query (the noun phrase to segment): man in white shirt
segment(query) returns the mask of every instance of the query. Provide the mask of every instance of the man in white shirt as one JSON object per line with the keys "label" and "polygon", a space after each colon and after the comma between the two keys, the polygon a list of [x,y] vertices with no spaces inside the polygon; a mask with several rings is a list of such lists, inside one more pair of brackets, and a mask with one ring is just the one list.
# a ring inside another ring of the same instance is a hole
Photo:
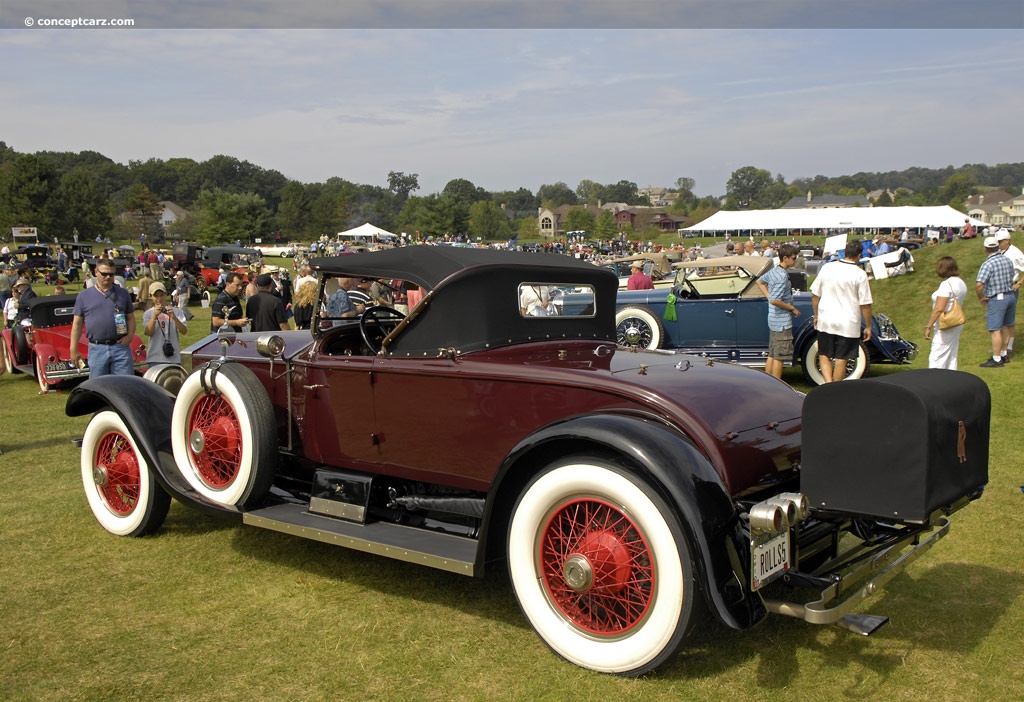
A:
{"label": "man in white shirt", "polygon": [[[1015,295],[1019,297],[1019,290],[1024,280],[1022,276],[1024,272],[1024,253],[1012,243],[1011,234],[1006,228],[1000,228],[995,235],[1000,252],[1012,261],[1014,266],[1013,289]],[[1009,338],[1007,344],[1007,353],[1012,355],[1014,339],[1015,325],[1008,327]]]}
{"label": "man in white shirt", "polygon": [[299,275],[295,280],[293,286],[293,292],[297,291],[301,286],[307,282],[317,283],[317,278],[313,275],[312,268],[307,265],[303,265],[299,271]]}
{"label": "man in white shirt", "polygon": [[844,259],[823,265],[811,286],[814,323],[817,334],[820,367],[825,382],[841,381],[845,378],[849,359],[857,358],[861,341],[870,341],[872,331],[872,298],[867,275],[859,265],[862,249],[861,241],[852,240],[845,245]]}

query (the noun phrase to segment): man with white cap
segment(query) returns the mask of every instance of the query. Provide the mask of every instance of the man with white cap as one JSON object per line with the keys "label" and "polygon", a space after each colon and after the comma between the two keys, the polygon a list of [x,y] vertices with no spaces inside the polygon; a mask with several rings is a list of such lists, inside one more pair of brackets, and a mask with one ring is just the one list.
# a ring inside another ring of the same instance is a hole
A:
{"label": "man with white cap", "polygon": [[[1024,253],[1012,243],[1010,232],[1005,227],[998,230],[995,236],[1000,252],[1005,256],[1010,259],[1014,266],[1013,289],[1015,295],[1019,300],[1019,289],[1024,279],[1022,275],[1024,271]],[[1009,330],[1009,337],[1006,348],[1008,356],[1013,354],[1014,335],[1015,325],[1011,324]]]}
{"label": "man with white cap", "polygon": [[985,368],[1003,367],[1008,361],[1007,346],[1015,319],[1016,299],[1014,292],[1014,267],[1010,259],[1001,253],[995,237],[987,236],[982,243],[988,256],[981,266],[976,279],[976,291],[980,302],[986,309],[986,321],[992,345],[992,357],[979,365]]}

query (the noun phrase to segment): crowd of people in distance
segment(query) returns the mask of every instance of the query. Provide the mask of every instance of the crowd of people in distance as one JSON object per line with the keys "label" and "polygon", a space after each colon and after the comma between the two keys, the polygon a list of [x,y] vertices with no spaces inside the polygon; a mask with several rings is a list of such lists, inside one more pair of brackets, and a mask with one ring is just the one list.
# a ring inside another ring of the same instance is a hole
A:
{"label": "crowd of people in distance", "polygon": [[[1009,230],[990,228],[978,233],[968,218],[958,231],[928,227],[916,233],[894,230],[885,237],[873,232],[859,241],[851,236],[845,250],[825,259],[811,287],[823,376],[828,380],[845,377],[845,367],[871,333],[871,299],[866,263],[905,244],[935,245],[982,236],[987,257],[976,277],[975,290],[984,310],[993,353],[982,367],[1002,367],[1013,355],[1016,301],[1024,272],[1024,255],[1012,242]],[[211,332],[225,326],[246,331],[309,329],[318,304],[334,320],[357,315],[370,306],[385,305],[406,313],[418,303],[423,291],[401,280],[338,279],[318,301],[318,278],[309,263],[311,258],[347,254],[363,248],[323,237],[293,258],[294,282],[286,268],[254,266],[242,273],[223,265],[211,305]],[[44,278],[61,295],[68,280],[80,278],[92,297],[79,295],[86,302],[117,287],[132,291],[131,310],[142,310],[150,364],[180,363],[181,338],[188,333],[189,304],[196,296],[195,279],[158,250],[144,246],[133,265],[113,265],[118,250],[110,249],[94,262],[72,260],[61,247],[56,248],[56,266]],[[786,271],[804,266],[803,252],[811,248],[818,257],[822,249],[794,235],[783,241],[751,236],[736,238],[725,236],[725,255],[771,257],[778,262],[758,282],[769,302],[768,319],[771,338],[766,370],[777,377],[793,358],[792,327],[798,310],[792,303],[792,288]],[[928,367],[956,369],[962,323],[949,323],[958,307],[961,320],[969,289],[953,256],[940,257],[936,272],[941,281],[931,297],[931,311],[923,338],[932,341]],[[524,245],[513,239],[490,247],[563,254],[600,264],[615,258],[671,251],[680,259],[699,260],[706,256],[700,242],[687,246],[683,240],[670,247],[624,237],[592,242],[572,234],[566,240]],[[7,328],[23,317],[25,302],[36,294],[32,288],[33,270],[7,264],[0,276],[0,303]],[[473,245],[462,236],[412,238],[402,234],[396,245]],[[634,261],[627,284],[630,290],[653,289],[653,282],[640,261]],[[549,302],[542,293],[521,300],[524,315],[544,316]],[[120,325],[121,303],[112,310],[102,308],[101,329],[113,316],[117,332],[126,330]],[[76,320],[97,311],[76,304]],[[832,261],[853,265],[830,265]]]}

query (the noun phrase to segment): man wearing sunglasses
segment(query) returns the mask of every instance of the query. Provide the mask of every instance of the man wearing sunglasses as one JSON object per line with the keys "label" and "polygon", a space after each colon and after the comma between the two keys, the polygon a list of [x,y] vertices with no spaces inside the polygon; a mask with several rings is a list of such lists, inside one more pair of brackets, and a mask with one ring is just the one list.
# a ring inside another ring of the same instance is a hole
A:
{"label": "man wearing sunglasses", "polygon": [[115,267],[109,259],[101,258],[96,263],[96,284],[80,292],[75,301],[71,340],[70,359],[76,365],[80,363],[79,341],[84,330],[89,341],[88,358],[91,378],[112,374],[134,374],[134,364],[131,353],[130,344],[135,335],[135,323],[134,310],[130,295],[127,290],[114,284]]}

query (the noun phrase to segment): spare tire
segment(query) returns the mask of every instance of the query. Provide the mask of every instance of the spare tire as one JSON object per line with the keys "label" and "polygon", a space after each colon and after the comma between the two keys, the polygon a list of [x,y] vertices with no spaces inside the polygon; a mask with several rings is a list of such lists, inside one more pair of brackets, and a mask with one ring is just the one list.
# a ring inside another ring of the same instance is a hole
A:
{"label": "spare tire", "polygon": [[250,507],[262,501],[272,485],[278,458],[278,449],[274,411],[266,391],[254,373],[245,366],[229,362],[204,365],[185,379],[176,397],[172,416],[171,437],[174,458],[186,481],[201,496],[218,504],[235,507]]}

